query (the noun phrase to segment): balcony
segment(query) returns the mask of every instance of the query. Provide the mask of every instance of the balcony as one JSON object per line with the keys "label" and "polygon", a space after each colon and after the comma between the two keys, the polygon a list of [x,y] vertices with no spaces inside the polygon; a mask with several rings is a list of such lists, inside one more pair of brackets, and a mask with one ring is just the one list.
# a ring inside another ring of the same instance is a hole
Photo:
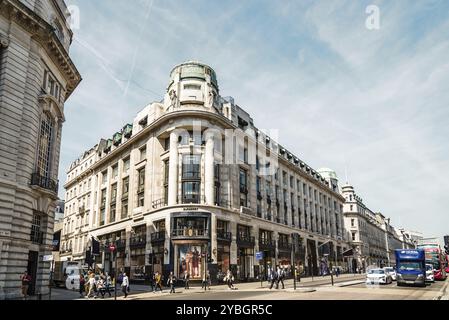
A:
{"label": "balcony", "polygon": [[218,231],[217,234],[217,240],[220,241],[227,242],[231,242],[232,240],[232,233],[230,232]]}
{"label": "balcony", "polygon": [[130,247],[135,248],[141,247],[145,247],[146,245],[146,236],[139,235],[141,236],[135,236],[131,237],[130,242]]}
{"label": "balcony", "polygon": [[116,240],[116,243],[117,251],[125,251],[126,247],[126,240],[124,239],[122,240]]}
{"label": "balcony", "polygon": [[58,181],[42,176],[38,173],[33,173],[31,179],[31,186],[37,186],[50,191],[57,193],[58,189]]}
{"label": "balcony", "polygon": [[189,195],[185,196],[182,196],[178,197],[178,203],[185,204],[198,204],[205,203],[205,198],[204,196],[194,195]]}
{"label": "balcony", "polygon": [[172,232],[172,237],[173,239],[178,238],[183,238],[181,239],[189,238],[193,239],[198,238],[209,238],[209,234],[208,229],[188,228],[184,228],[182,229],[173,229]]}
{"label": "balcony", "polygon": [[274,240],[261,238],[259,240],[259,248],[264,249],[275,249],[276,247],[276,242]]}
{"label": "balcony", "polygon": [[43,245],[44,237],[44,232],[32,230],[30,239],[32,242],[32,243],[41,245],[42,243]]}
{"label": "balcony", "polygon": [[157,209],[162,207],[167,206],[167,202],[165,198],[161,198],[161,199],[156,200],[152,202],[152,207],[153,209]]}
{"label": "balcony", "polygon": [[166,235],[165,231],[160,231],[162,232],[155,232],[151,234],[151,242],[153,243],[160,242],[164,242],[165,240]]}
{"label": "balcony", "polygon": [[292,244],[289,243],[285,241],[278,241],[278,249],[280,250],[287,251],[291,251],[292,249]]}
{"label": "balcony", "polygon": [[255,237],[247,235],[248,234],[238,234],[237,241],[238,246],[245,247],[254,247],[255,243]]}

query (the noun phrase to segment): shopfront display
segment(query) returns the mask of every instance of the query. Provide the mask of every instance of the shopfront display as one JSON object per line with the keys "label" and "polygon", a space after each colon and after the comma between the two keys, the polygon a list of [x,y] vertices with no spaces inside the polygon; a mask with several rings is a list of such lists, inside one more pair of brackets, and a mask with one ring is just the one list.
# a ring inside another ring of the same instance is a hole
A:
{"label": "shopfront display", "polygon": [[191,280],[198,280],[202,279],[204,271],[204,258],[202,257],[203,249],[202,244],[181,244],[177,246],[178,248],[179,276],[183,275],[187,271],[190,275]]}
{"label": "shopfront display", "polygon": [[137,281],[143,281],[145,278],[145,248],[140,248],[136,249],[132,249],[131,251],[130,280]]}
{"label": "shopfront display", "polygon": [[225,274],[230,268],[230,248],[229,244],[225,243],[221,244],[222,243],[218,243],[217,246],[217,263],[218,271],[219,273],[223,273]]}
{"label": "shopfront display", "polygon": [[252,248],[239,248],[238,252],[237,261],[237,276],[239,280],[246,281],[254,277],[254,249]]}

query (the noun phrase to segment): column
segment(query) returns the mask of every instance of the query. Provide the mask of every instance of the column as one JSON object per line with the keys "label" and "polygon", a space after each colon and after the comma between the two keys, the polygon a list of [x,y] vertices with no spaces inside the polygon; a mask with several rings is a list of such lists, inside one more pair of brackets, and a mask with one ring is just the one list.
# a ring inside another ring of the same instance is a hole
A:
{"label": "column", "polygon": [[170,134],[170,151],[169,170],[169,174],[168,197],[168,206],[177,205],[178,183],[178,135],[175,131]]}
{"label": "column", "polygon": [[212,135],[209,135],[206,139],[205,159],[204,163],[205,167],[205,200],[206,204],[210,205],[214,205],[214,140]]}

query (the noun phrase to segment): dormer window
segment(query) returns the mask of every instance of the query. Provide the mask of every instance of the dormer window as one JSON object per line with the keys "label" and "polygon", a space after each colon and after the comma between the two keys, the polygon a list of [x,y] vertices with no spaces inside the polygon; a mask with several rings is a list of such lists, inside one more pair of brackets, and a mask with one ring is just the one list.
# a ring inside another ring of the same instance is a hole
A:
{"label": "dormer window", "polygon": [[139,125],[142,125],[140,126],[145,127],[148,123],[148,116],[145,117],[139,121]]}

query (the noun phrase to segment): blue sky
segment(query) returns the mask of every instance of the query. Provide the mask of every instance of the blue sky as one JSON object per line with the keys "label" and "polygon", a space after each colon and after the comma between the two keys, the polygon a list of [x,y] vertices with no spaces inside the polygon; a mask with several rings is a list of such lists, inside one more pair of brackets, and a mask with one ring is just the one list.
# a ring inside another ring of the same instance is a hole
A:
{"label": "blue sky", "polygon": [[[172,66],[188,60],[199,60],[213,67],[217,73],[221,96],[234,96],[237,103],[252,115],[256,125],[262,129],[279,129],[279,142],[315,168],[330,167],[337,171],[342,185],[348,179],[369,208],[391,217],[394,225],[424,232],[428,236],[441,236],[449,233],[449,14],[449,2],[442,0],[398,1],[263,1],[259,0],[231,1],[110,0],[106,1],[73,0],[66,3],[78,6],[80,11],[80,27],[75,33],[70,53],[84,80],[66,104],[61,156],[60,179],[65,182],[65,172],[72,161],[104,137],[109,137],[137,114],[149,102],[162,100]],[[368,30],[365,26],[367,5],[376,4],[380,10],[380,30]]]}

